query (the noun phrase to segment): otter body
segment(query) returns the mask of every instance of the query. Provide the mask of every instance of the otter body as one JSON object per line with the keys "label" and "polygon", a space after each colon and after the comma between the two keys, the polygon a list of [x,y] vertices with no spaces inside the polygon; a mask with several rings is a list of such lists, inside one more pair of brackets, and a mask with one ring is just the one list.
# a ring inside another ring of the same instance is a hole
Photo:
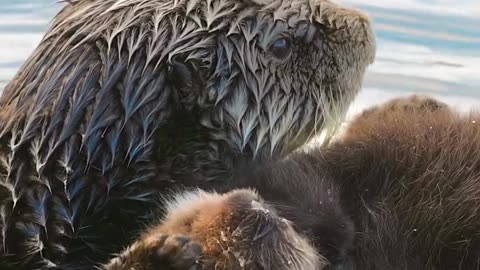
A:
{"label": "otter body", "polygon": [[210,188],[232,182],[233,175],[247,166],[281,158],[306,142],[315,131],[324,130],[329,118],[339,118],[358,91],[367,65],[374,60],[375,43],[368,18],[359,12],[338,6],[326,0],[178,0],[71,0],[56,17],[43,40],[13,80],[6,86],[0,102],[0,268],[11,266],[15,269],[88,269],[105,262],[110,254],[120,250],[145,221],[156,215],[152,209],[158,206],[158,197],[166,191],[180,186]]}
{"label": "otter body", "polygon": [[461,269],[475,270],[480,268],[480,113],[461,115],[453,111],[445,104],[427,97],[414,97],[407,99],[397,99],[381,107],[367,111],[356,120],[345,136],[344,140],[327,151],[322,159],[326,161],[329,173],[336,182],[340,183],[344,206],[356,225],[357,236],[352,254],[356,269],[433,269],[438,270]]}
{"label": "otter body", "polygon": [[[299,239],[311,239],[311,244],[317,251],[319,263],[314,269],[425,270],[480,269],[480,114],[458,115],[444,104],[432,99],[423,97],[413,97],[409,99],[399,99],[365,112],[355,120],[341,139],[332,145],[294,154],[281,161],[266,166],[239,178],[236,182],[245,187],[254,187],[279,217],[289,220]],[[266,241],[261,252],[277,252],[279,257],[288,253],[273,246]],[[259,239],[255,244],[260,245],[263,240]],[[254,223],[250,229],[259,228]]]}

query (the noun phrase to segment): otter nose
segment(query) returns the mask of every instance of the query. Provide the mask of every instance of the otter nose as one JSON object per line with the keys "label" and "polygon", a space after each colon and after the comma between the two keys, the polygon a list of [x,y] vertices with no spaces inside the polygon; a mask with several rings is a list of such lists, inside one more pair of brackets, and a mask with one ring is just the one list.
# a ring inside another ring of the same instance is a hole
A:
{"label": "otter nose", "polygon": [[310,3],[312,6],[311,21],[317,23],[330,31],[347,30],[348,34],[344,36],[353,41],[364,41],[372,37],[372,27],[368,16],[362,12],[351,8],[344,7],[329,1],[320,0],[315,0]]}

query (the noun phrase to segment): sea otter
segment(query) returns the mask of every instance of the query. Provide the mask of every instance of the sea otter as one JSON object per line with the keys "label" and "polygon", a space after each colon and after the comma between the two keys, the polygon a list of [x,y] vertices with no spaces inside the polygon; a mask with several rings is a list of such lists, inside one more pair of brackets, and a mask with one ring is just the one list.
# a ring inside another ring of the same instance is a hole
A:
{"label": "sea otter", "polygon": [[[480,269],[480,114],[460,115],[443,103],[428,97],[415,96],[394,100],[382,106],[368,110],[355,119],[344,135],[334,144],[292,154],[285,159],[265,166],[245,175],[236,181],[246,187],[253,186],[274,212],[277,218],[289,220],[291,226],[284,232],[301,240],[306,237],[316,249],[318,264],[307,269],[431,270]],[[276,251],[275,257],[281,258],[298,249],[292,244],[290,250],[280,249],[259,237],[249,242],[256,246],[264,245],[263,249],[257,251],[258,258]],[[177,233],[191,237],[193,244],[198,244],[196,265],[202,267],[201,249],[209,250],[194,236],[212,234],[208,230],[185,233],[177,228],[164,232],[167,236]],[[192,210],[198,208],[196,220],[209,216],[206,202],[197,202],[193,205],[184,200],[184,208]],[[210,219],[209,228],[220,228],[216,231],[228,232],[225,225],[215,219]],[[123,261],[135,261],[135,255],[125,253],[123,257],[114,259],[112,263]],[[260,222],[249,225],[250,232],[262,228],[269,222]],[[162,253],[163,258],[175,262],[182,261],[177,255]],[[278,260],[282,267],[261,267],[257,269],[290,269],[284,260]],[[228,208],[232,215],[242,215],[243,207]],[[167,216],[162,227],[171,222],[172,216]],[[177,212],[176,218],[183,217],[185,212]],[[224,238],[231,239],[234,234],[225,234]],[[128,268],[111,268],[111,270],[122,270]],[[177,267],[172,269],[184,270],[188,268]],[[289,233],[292,228],[297,234]],[[161,244],[152,251],[159,250]],[[148,269],[166,269],[153,267]],[[150,265],[157,266],[154,261]]]}
{"label": "sea otter", "polygon": [[150,217],[158,195],[180,186],[210,188],[232,181],[233,175],[254,163],[260,165],[265,161],[281,158],[306,142],[315,131],[325,130],[328,120],[339,118],[359,90],[365,69],[374,59],[375,42],[369,19],[361,13],[325,0],[70,0],[56,17],[37,49],[5,89],[0,102],[0,268],[11,266],[17,269],[85,269],[106,261],[109,255],[128,243],[131,235]]}

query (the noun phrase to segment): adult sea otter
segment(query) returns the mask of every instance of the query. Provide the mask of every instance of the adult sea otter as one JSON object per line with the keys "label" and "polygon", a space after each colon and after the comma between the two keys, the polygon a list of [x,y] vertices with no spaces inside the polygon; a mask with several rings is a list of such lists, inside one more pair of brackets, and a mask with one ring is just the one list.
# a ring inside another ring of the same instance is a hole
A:
{"label": "adult sea otter", "polygon": [[375,41],[368,18],[360,13],[324,0],[70,0],[56,17],[41,43],[4,91],[0,101],[0,268],[11,266],[17,269],[87,269],[107,259],[109,254],[120,249],[151,214],[155,199],[166,190],[182,186],[197,186],[209,189],[230,181],[235,172],[253,164],[283,157],[304,143],[315,131],[324,130],[327,120],[339,118],[358,91],[366,68],[374,59]]}

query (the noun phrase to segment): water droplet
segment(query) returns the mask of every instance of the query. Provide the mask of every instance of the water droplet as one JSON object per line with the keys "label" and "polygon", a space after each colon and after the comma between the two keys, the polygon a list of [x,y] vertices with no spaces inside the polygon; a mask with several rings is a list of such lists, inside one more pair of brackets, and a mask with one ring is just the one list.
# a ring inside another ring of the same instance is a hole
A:
{"label": "water droplet", "polygon": [[227,242],[228,240],[227,236],[225,235],[224,231],[221,231],[221,239],[222,241]]}
{"label": "water droplet", "polygon": [[252,209],[264,212],[265,213],[269,213],[270,211],[264,207],[261,203],[255,200],[252,200],[251,204],[252,208]]}

